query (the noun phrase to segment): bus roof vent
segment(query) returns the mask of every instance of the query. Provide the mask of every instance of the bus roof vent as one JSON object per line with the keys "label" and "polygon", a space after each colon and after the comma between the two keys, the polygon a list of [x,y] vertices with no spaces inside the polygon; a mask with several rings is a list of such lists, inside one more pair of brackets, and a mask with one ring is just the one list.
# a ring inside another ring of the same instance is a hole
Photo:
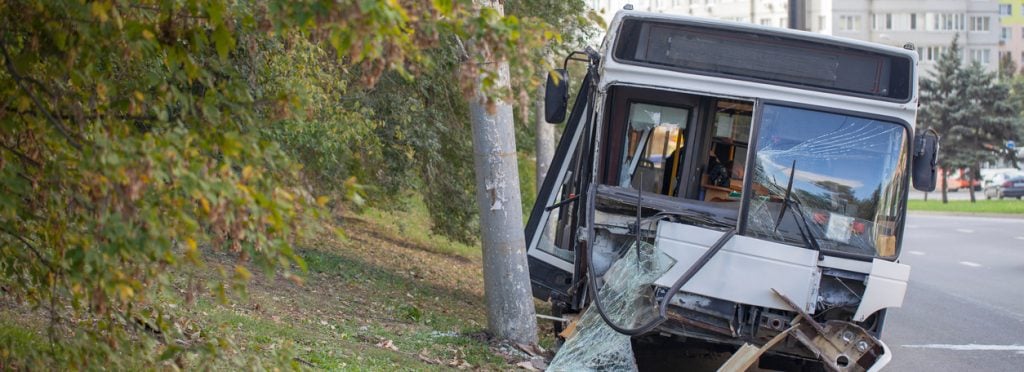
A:
{"label": "bus roof vent", "polygon": [[626,3],[623,7],[624,10],[633,10],[634,8],[632,4]]}

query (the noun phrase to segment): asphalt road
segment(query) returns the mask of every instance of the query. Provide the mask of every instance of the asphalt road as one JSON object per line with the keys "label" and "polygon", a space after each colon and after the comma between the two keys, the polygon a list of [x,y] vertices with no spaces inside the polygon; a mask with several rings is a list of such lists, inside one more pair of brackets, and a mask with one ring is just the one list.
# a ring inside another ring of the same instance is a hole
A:
{"label": "asphalt road", "polygon": [[892,371],[1024,371],[1024,219],[938,216],[917,214],[909,216],[901,261],[912,266],[909,288],[902,308],[890,311],[882,337],[893,351],[894,359],[885,370]]}

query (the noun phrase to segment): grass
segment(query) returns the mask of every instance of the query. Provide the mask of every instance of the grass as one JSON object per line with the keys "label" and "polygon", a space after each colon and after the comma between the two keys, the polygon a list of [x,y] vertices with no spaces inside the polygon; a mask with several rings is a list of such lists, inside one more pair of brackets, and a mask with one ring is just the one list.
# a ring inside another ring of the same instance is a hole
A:
{"label": "grass", "polygon": [[986,214],[1015,214],[1024,215],[1024,201],[1015,199],[997,200],[986,200],[980,198],[974,204],[969,201],[950,201],[944,204],[941,199],[925,201],[921,200],[910,200],[907,208],[911,211],[946,212],[955,213]]}
{"label": "grass", "polygon": [[380,232],[393,237],[398,237],[407,243],[415,245],[420,249],[446,254],[451,254],[469,258],[479,258],[481,254],[479,246],[460,243],[435,234],[431,233],[429,226],[430,217],[425,204],[422,200],[416,197],[409,197],[404,203],[406,208],[399,210],[368,209],[359,214],[361,218],[376,226]]}
{"label": "grass", "polygon": [[[280,277],[267,276],[256,270],[245,295],[232,297],[224,304],[210,294],[203,294],[191,305],[181,299],[182,282],[158,296],[157,300],[166,303],[175,317],[210,334],[228,338],[232,346],[228,360],[209,366],[194,358],[186,358],[186,368],[236,369],[240,368],[270,368],[283,362],[313,369],[340,370],[434,370],[457,368],[488,370],[513,370],[518,356],[488,339],[484,332],[487,323],[483,296],[482,267],[479,247],[457,243],[429,233],[425,208],[413,199],[408,210],[388,212],[370,209],[359,215],[347,215],[338,221],[346,236],[326,233],[300,244],[296,250],[307,263],[308,271],[301,286]],[[27,323],[17,308],[0,311],[0,362],[4,351],[15,357],[43,349],[47,343],[44,322]],[[201,277],[214,278],[217,265],[233,266],[237,258],[214,252],[205,252],[206,268],[198,270]],[[550,334],[550,325],[545,324],[541,334]]]}

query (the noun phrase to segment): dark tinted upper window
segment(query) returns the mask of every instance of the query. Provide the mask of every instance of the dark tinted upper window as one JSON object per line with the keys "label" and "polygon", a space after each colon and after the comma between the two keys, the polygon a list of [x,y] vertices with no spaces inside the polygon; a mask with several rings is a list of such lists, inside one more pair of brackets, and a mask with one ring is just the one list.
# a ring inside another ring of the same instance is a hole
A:
{"label": "dark tinted upper window", "polygon": [[911,94],[912,81],[911,68],[912,61],[909,57],[887,54],[819,41],[805,40],[788,36],[734,28],[721,28],[704,25],[664,23],[631,19],[625,19],[616,43],[615,58],[624,61],[665,66],[690,72],[780,84],[897,101],[909,101]]}

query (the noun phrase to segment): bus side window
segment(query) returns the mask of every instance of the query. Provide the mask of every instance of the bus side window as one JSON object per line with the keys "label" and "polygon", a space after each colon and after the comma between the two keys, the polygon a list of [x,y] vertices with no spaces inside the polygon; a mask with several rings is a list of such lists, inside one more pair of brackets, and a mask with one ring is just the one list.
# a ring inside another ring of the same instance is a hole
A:
{"label": "bus side window", "polygon": [[690,112],[689,109],[642,103],[632,103],[629,108],[628,125],[625,148],[621,161],[619,186],[637,188],[646,192],[667,194],[672,190],[673,176],[678,175],[685,141],[685,132]]}
{"label": "bus side window", "polygon": [[714,202],[738,201],[742,192],[744,173],[748,152],[748,144],[751,125],[752,103],[727,100],[719,100],[715,106],[711,131],[711,139],[703,173],[701,177],[701,192],[698,200]]}

